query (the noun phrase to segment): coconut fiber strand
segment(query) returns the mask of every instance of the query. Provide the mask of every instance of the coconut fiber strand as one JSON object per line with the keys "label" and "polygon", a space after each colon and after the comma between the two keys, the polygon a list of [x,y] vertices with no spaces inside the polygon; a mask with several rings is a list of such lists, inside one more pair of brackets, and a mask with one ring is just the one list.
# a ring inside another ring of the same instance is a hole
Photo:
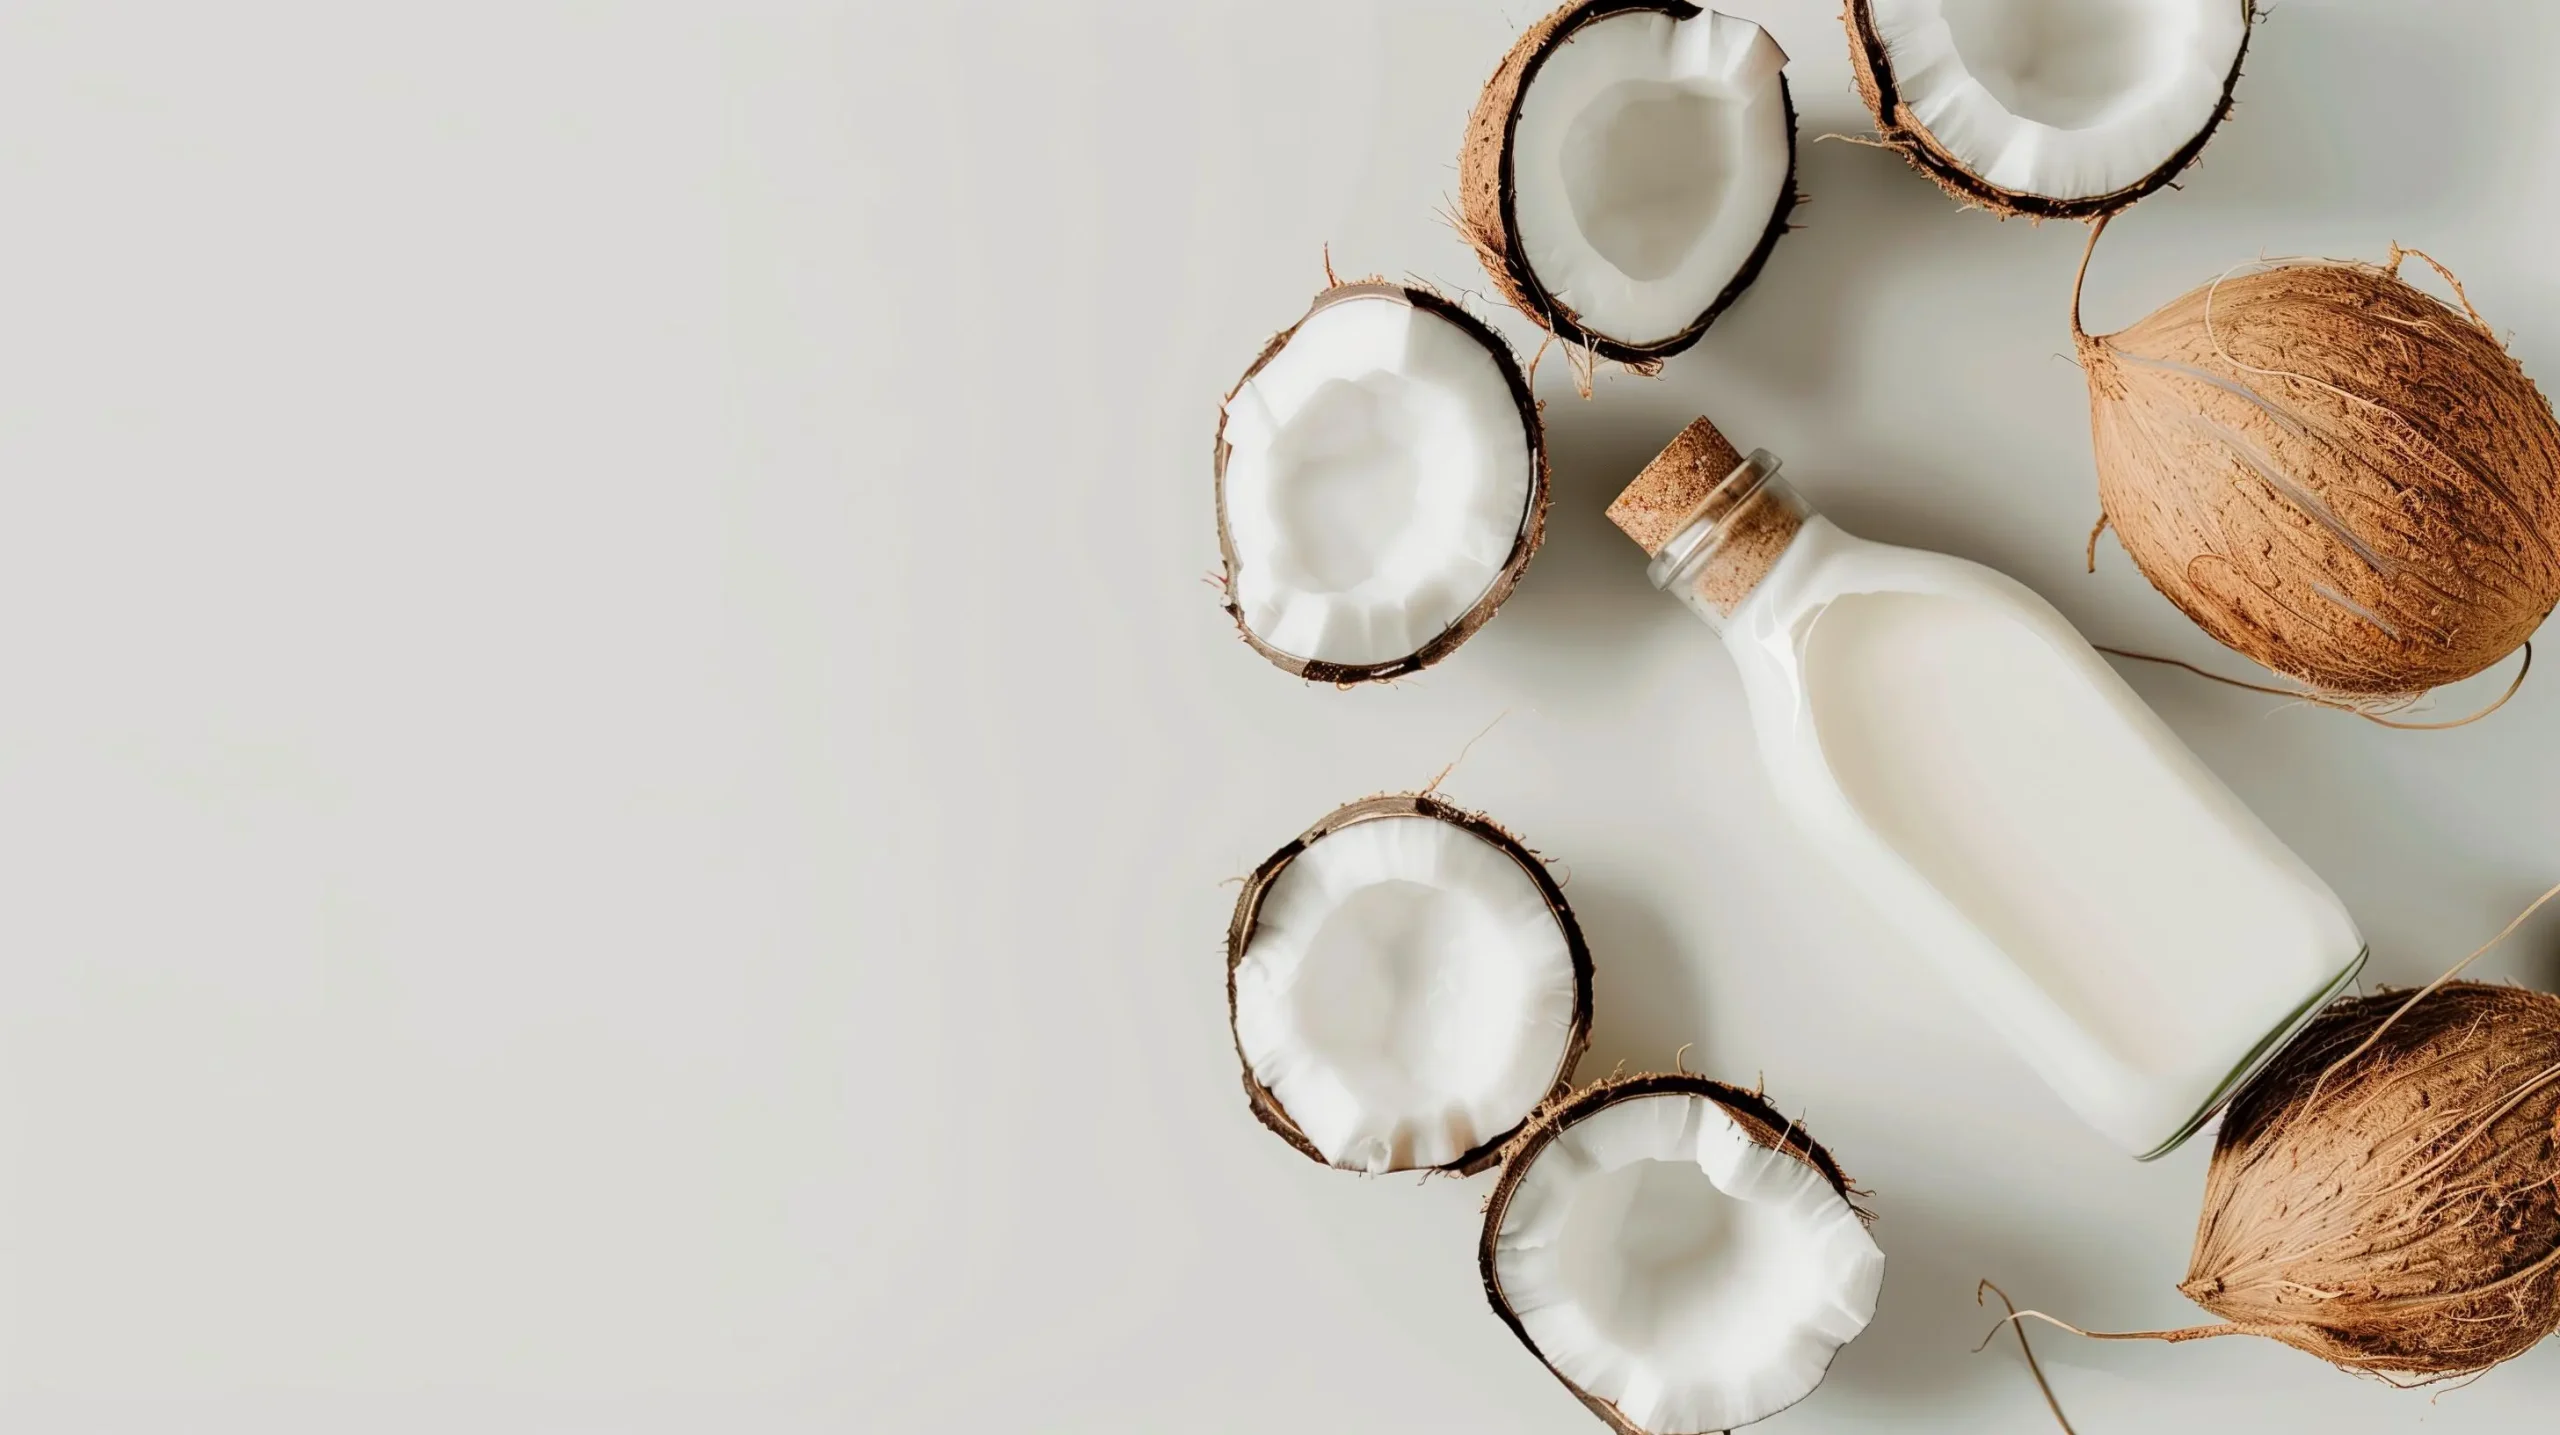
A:
{"label": "coconut fiber strand", "polygon": [[2393,264],[2287,260],[2218,278],[2117,334],[2090,336],[2072,324],[2088,379],[2100,496],[2106,518],[2147,578],[2195,622],[2231,648],[2326,695],[2403,699],[2480,672],[2524,643],[2560,598],[2560,433],[2547,400],[2483,322],[2404,283]]}

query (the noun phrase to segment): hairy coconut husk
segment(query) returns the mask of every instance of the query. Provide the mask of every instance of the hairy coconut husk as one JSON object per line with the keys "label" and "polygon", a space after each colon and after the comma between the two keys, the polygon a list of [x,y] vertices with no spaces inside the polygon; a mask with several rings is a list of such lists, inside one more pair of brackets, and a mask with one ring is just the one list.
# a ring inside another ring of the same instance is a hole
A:
{"label": "hairy coconut husk", "polygon": [[2273,1338],[2343,1367],[2413,1384],[2478,1372],[2520,1354],[2560,1326],[2560,996],[2501,986],[2452,981],[2413,1003],[2390,991],[2333,1005],[2233,1104],[2209,1164],[2204,1210],[2183,1292],[2231,1325],[2168,1335],[2251,1333]]}
{"label": "hairy coconut husk", "polygon": [[2071,326],[2088,382],[2102,511],[2146,578],[2203,629],[2236,651],[2329,697],[2400,700],[2478,673],[2522,645],[2560,599],[2560,431],[2547,400],[2476,312],[2458,311],[2401,280],[2397,245],[2388,264],[2288,259],[2236,269],[2117,333],[2091,336],[2081,328],[2076,283]]}
{"label": "hairy coconut husk", "polygon": [[1625,1418],[1614,1403],[1594,1396],[1556,1369],[1530,1336],[1500,1284],[1497,1262],[1497,1239],[1511,1201],[1536,1155],[1568,1128],[1621,1101],[1670,1094],[1704,1097],[1723,1109],[1751,1139],[1766,1148],[1792,1156],[1814,1169],[1848,1202],[1861,1221],[1872,1224],[1874,1215],[1858,1202],[1862,1195],[1831,1154],[1796,1122],[1783,1116],[1761,1093],[1685,1072],[1618,1075],[1550,1101],[1522,1127],[1508,1150],[1499,1153],[1504,1168],[1486,1205],[1478,1252],[1480,1279],[1494,1312],[1520,1341],[1581,1403],[1619,1435],[1651,1435]]}
{"label": "hairy coconut husk", "polygon": [[[1593,1012],[1593,965],[1587,943],[1561,889],[1533,849],[1484,814],[1457,807],[1427,792],[1374,796],[1336,809],[1266,859],[1245,881],[1230,923],[1227,939],[1227,995],[1231,1026],[1249,1106],[1261,1124],[1313,1161],[1331,1165],[1266,1086],[1256,1079],[1234,1029],[1237,1000],[1235,973],[1252,938],[1266,893],[1291,862],[1317,840],[1358,823],[1389,818],[1423,817],[1449,823],[1498,847],[1527,873],[1563,933],[1574,973],[1575,999],[1567,1036],[1550,1096],[1569,1090],[1572,1073],[1588,1046]],[[1493,1167],[1526,1123],[1525,1119],[1434,1170],[1469,1176]]]}
{"label": "hairy coconut husk", "polygon": [[[1482,628],[1510,596],[1543,539],[1550,494],[1549,463],[1539,405],[1511,348],[1495,331],[1455,302],[1426,287],[1373,280],[1333,284],[1317,296],[1304,316],[1271,338],[1223,398],[1213,456],[1218,532],[1223,568],[1222,591],[1230,594],[1224,606],[1243,640],[1256,652],[1291,675],[1340,687],[1406,676],[1439,662]],[[1231,593],[1238,559],[1227,521],[1226,470],[1231,450],[1226,441],[1226,405],[1273,359],[1310,317],[1339,302],[1373,298],[1395,298],[1450,322],[1485,348],[1499,369],[1521,418],[1530,448],[1530,493],[1520,530],[1498,576],[1474,605],[1411,654],[1371,664],[1344,664],[1290,655],[1270,645],[1248,627]]]}
{"label": "hairy coconut husk", "polygon": [[[2002,189],[1977,176],[1945,148],[1899,95],[1869,0],[1848,0],[1841,17],[1848,34],[1854,86],[1875,121],[1879,140],[1957,200],[2004,217],[2020,216],[2032,219],[2084,219],[2113,214],[2171,183],[2199,158],[2205,146],[2231,110],[2247,51],[2247,31],[2223,83],[2221,100],[2207,123],[2162,165],[2136,182],[2101,195],[2066,200]],[[2254,0],[2237,0],[2255,21]]]}
{"label": "hairy coconut husk", "polygon": [[1695,344],[1715,319],[1758,277],[1797,203],[1795,113],[1785,77],[1779,79],[1788,135],[1788,173],[1758,246],[1710,307],[1677,335],[1645,346],[1628,345],[1586,329],[1571,308],[1541,286],[1518,239],[1512,144],[1522,97],[1544,62],[1579,29],[1601,19],[1632,12],[1662,13],[1683,22],[1706,12],[1685,0],[1581,0],[1550,13],[1523,33],[1488,80],[1471,115],[1460,155],[1460,228],[1502,298],[1555,336],[1600,356],[1648,371]]}

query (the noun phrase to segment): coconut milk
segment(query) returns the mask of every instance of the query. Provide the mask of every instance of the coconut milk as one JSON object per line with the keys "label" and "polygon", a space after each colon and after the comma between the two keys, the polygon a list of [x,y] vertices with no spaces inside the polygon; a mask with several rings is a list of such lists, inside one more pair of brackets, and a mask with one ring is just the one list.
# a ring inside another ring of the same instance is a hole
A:
{"label": "coconut milk", "polygon": [[1763,760],[1781,797],[1816,841],[2089,1124],[2135,1155],[2158,1155],[2189,1136],[2361,965],[2364,945],[2333,892],[2207,769],[2055,609],[2019,583],[1967,560],[1859,540],[1809,510],[1771,476],[1776,462],[1754,453],[1657,555],[1653,574],[1717,628],[1740,667]]}

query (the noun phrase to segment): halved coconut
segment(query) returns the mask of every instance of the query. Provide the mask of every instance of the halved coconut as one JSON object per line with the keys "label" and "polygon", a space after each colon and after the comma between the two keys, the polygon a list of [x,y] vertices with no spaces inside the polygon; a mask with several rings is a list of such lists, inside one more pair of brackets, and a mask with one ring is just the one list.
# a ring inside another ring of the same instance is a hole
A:
{"label": "halved coconut", "polygon": [[2169,183],[2194,160],[2231,106],[2252,19],[2252,0],[1850,0],[1844,15],[1857,86],[1885,140],[1955,197],[2005,215],[2080,219],[2114,212]]}
{"label": "halved coconut", "polygon": [[1756,278],[1796,202],[1794,112],[1782,69],[1788,57],[1759,25],[1677,0],[1590,0],[1555,11],[1523,34],[1485,87],[1472,116],[1460,160],[1463,227],[1494,283],[1511,303],[1558,336],[1613,359],[1641,365],[1683,351]]}
{"label": "halved coconut", "polygon": [[1430,290],[1370,282],[1331,287],[1297,324],[1273,338],[1223,402],[1215,460],[1227,607],[1249,645],[1283,669],[1311,680],[1342,684],[1400,676],[1437,662],[1482,626],[1509,595],[1543,536],[1548,491],[1546,459],[1537,405],[1507,345],[1479,320]]}
{"label": "halved coconut", "polygon": [[1837,1350],[1866,1327],[1875,1309],[1884,1264],[1844,1174],[1824,1149],[1755,1094],[1698,1076],[1661,1074],[1622,1078],[1587,1089],[1537,1118],[1521,1137],[1490,1200],[1478,1254],[1482,1279],[1496,1313],[1584,1404],[1622,1435],[1724,1431],[1765,1418],[1799,1401],[1821,1382]]}
{"label": "halved coconut", "polygon": [[1373,1172],[1434,1168],[1468,1175],[1488,1167],[1529,1114],[1566,1083],[1587,1042],[1592,1006],[1590,954],[1562,894],[1537,857],[1500,826],[1427,795],[1397,795],[1355,802],[1329,815],[1262,864],[1247,881],[1228,933],[1228,988],[1231,1023],[1251,1107],[1266,1126],[1305,1154],[1335,1167]]}

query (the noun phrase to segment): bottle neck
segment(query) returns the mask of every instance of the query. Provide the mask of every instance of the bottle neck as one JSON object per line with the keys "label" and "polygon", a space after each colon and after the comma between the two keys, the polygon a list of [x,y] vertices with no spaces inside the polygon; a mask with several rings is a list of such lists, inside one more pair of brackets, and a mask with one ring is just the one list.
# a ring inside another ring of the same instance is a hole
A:
{"label": "bottle neck", "polygon": [[1776,477],[1780,461],[1764,450],[1755,450],[1702,500],[1680,529],[1659,548],[1647,570],[1652,583],[1686,603],[1719,634],[1796,540],[1813,511],[1789,485]]}

